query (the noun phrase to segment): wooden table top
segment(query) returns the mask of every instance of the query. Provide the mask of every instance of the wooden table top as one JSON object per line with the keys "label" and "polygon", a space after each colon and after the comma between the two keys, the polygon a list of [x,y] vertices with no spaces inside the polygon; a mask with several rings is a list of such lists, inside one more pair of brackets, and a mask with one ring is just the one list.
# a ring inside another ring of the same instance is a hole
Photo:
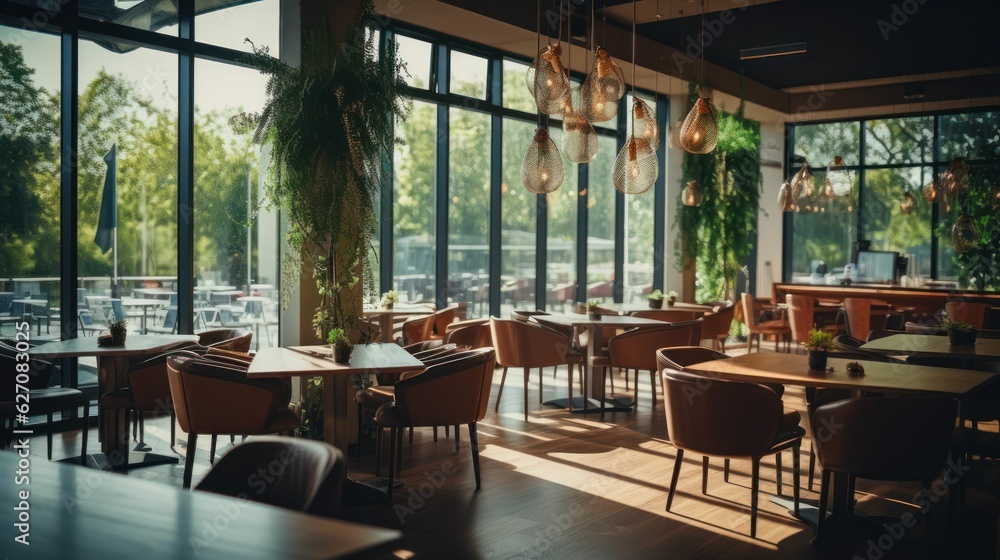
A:
{"label": "wooden table top", "polygon": [[828,358],[828,367],[834,367],[834,373],[809,370],[806,355],[758,352],[725,359],[706,362],[687,367],[685,371],[692,371],[723,379],[759,383],[764,382],[816,387],[839,388],[855,391],[865,391],[895,393],[921,392],[938,394],[963,395],[992,379],[996,374],[969,370],[869,361],[857,361],[864,367],[866,375],[859,377],[850,377],[846,371],[846,365],[850,360]]}
{"label": "wooden table top", "polygon": [[896,334],[868,342],[862,346],[863,349],[923,356],[953,356],[959,358],[976,358],[993,360],[1000,359],[1000,339],[977,338],[975,345],[951,345],[948,336],[917,334]]}
{"label": "wooden table top", "polygon": [[396,315],[405,315],[428,314],[434,313],[436,309],[432,306],[416,305],[403,305],[395,304],[392,309],[388,309],[380,307],[365,307],[363,310],[363,316]]}
{"label": "wooden table top", "polygon": [[685,312],[689,312],[702,313],[712,311],[715,306],[703,304],[684,302],[676,302],[672,307],[665,302],[661,308],[652,308],[647,304],[640,304],[636,303],[628,304],[601,304],[602,308],[629,313],[641,311],[657,311],[664,310],[669,311],[673,310]]}
{"label": "wooden table top", "polygon": [[341,375],[367,373],[385,373],[389,374],[423,370],[425,366],[400,346],[389,343],[355,345],[351,357],[349,364],[337,364],[330,358],[331,350],[329,345],[319,346],[305,346],[282,348],[263,348],[256,354],[247,374],[248,378],[269,377],[286,377],[324,375]]}
{"label": "wooden table top", "polygon": [[124,346],[111,346],[99,347],[97,343],[98,337],[83,337],[45,343],[30,349],[28,354],[46,359],[53,358],[92,356],[118,356],[144,354],[166,350],[190,342],[197,342],[200,338],[196,335],[151,335],[129,334]]}
{"label": "wooden table top", "polygon": [[145,560],[219,559],[270,560],[277,558],[312,559],[338,558],[384,547],[402,538],[399,531],[326,518],[204,492],[182,490],[176,487],[73,465],[46,462],[41,454],[31,461],[30,483],[19,486],[14,483],[14,473],[18,470],[16,452],[0,452],[0,470],[10,474],[10,480],[0,485],[0,501],[11,509],[19,504],[21,491],[29,491],[30,532],[27,547],[14,541],[19,532],[12,521],[3,524],[4,548],[12,558],[49,559],[141,558]]}
{"label": "wooden table top", "polygon": [[591,319],[588,315],[582,314],[554,314],[550,315],[539,315],[532,317],[540,323],[550,323],[563,325],[584,327],[589,326],[624,327],[663,326],[667,324],[662,321],[625,315],[602,315],[600,319]]}

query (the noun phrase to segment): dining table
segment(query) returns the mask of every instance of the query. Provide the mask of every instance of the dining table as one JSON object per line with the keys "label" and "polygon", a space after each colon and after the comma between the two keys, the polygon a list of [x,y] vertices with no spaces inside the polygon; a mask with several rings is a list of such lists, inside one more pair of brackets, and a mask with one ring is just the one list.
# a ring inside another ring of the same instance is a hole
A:
{"label": "dining table", "polygon": [[[936,367],[890,362],[828,358],[827,370],[810,370],[806,354],[785,354],[766,352],[757,352],[725,359],[709,361],[685,367],[684,371],[703,375],[709,378],[754,383],[774,383],[807,387],[818,387],[849,390],[854,396],[860,396],[863,391],[898,395],[925,395],[950,396],[959,399],[994,381],[996,374],[964,369]],[[846,519],[852,505],[847,501],[846,492],[832,492],[834,498],[833,513],[840,519]],[[800,518],[814,524],[818,521],[818,508],[806,505],[800,508]],[[848,375],[846,365],[855,361],[865,369],[862,376]],[[834,472],[833,485],[841,488],[848,483],[846,475]],[[791,508],[791,502],[777,496],[772,501]]]}
{"label": "dining table", "polygon": [[[663,326],[663,321],[625,315],[603,314],[594,318],[587,314],[559,314],[536,315],[531,318],[543,325],[567,327],[584,329],[588,332],[585,365],[585,374],[588,382],[586,395],[572,399],[572,409],[574,413],[584,413],[601,410],[602,388],[604,381],[601,371],[593,366],[594,357],[598,355],[604,343],[603,332],[605,328],[626,329]],[[605,398],[604,403],[607,411],[629,411],[633,403],[631,398],[626,397],[621,399]],[[544,403],[547,407],[568,408],[570,404],[569,396],[564,399],[554,399]]]}
{"label": "dining table", "polygon": [[145,560],[231,560],[270,560],[278,558],[309,560],[369,557],[373,554],[389,554],[402,537],[401,531],[319,516],[203,491],[188,491],[172,485],[111,473],[100,473],[68,464],[52,463],[29,456],[23,482],[15,482],[21,459],[15,452],[0,452],[0,469],[11,478],[0,486],[0,499],[7,509],[2,531],[4,556],[28,560],[89,560],[101,558],[141,558]]}
{"label": "dining table", "polygon": [[[127,337],[124,345],[98,346],[99,337],[84,337],[48,342],[31,348],[28,352],[30,356],[48,361],[59,358],[96,357],[97,363],[98,395],[126,387],[128,383],[128,369],[130,360],[143,358],[198,341],[198,335],[144,335],[132,334]],[[126,460],[129,468],[176,462],[178,457],[114,448],[114,441],[129,442],[126,414],[116,424],[103,416],[103,409],[98,405],[100,424],[99,434],[102,453],[89,455],[88,465],[102,469],[116,468],[122,459]],[[119,436],[115,438],[115,429]]]}
{"label": "dining table", "polygon": [[910,355],[916,357],[951,357],[962,360],[1000,360],[1000,339],[978,337],[974,345],[951,345],[948,336],[921,334],[896,334],[869,341],[862,345],[862,349],[889,353]]}
{"label": "dining table", "polygon": [[[25,298],[23,299],[16,299],[12,300],[12,303],[21,305],[27,308],[39,307],[48,308],[48,299],[37,299]],[[41,337],[41,320],[36,321],[37,327],[37,335]],[[26,310],[25,314],[34,314],[31,312]]]}
{"label": "dining table", "polygon": [[392,335],[394,331],[394,322],[396,318],[401,318],[434,313],[435,309],[434,305],[424,305],[402,304],[396,303],[390,308],[379,306],[365,306],[362,312],[364,317],[377,317],[383,342],[391,342],[393,339]]}

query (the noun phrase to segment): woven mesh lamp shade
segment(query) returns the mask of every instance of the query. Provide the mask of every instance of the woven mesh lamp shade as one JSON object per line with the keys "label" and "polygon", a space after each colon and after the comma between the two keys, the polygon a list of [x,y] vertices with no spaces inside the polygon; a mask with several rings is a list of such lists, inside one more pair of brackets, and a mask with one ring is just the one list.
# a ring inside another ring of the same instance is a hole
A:
{"label": "woven mesh lamp shade", "polygon": [[990,196],[992,208],[996,211],[1000,211],[1000,186],[994,186],[991,192]]}
{"label": "woven mesh lamp shade", "polygon": [[900,210],[903,215],[907,215],[911,214],[914,208],[914,197],[908,192],[904,194],[903,199],[900,204]]}
{"label": "woven mesh lamp shade", "polygon": [[646,140],[631,136],[617,156],[612,169],[612,180],[616,189],[625,194],[640,194],[649,190],[655,182],[658,176],[658,159]]}
{"label": "woven mesh lamp shade", "polygon": [[684,115],[678,117],[674,124],[668,126],[668,130],[667,143],[670,148],[681,148],[679,137],[681,128],[682,128],[684,120]]}
{"label": "woven mesh lamp shade", "polygon": [[966,193],[969,173],[969,167],[962,158],[957,158],[951,162],[946,170],[941,176],[939,182],[940,187],[952,197],[953,199]]}
{"label": "woven mesh lamp shade", "polygon": [[580,110],[585,119],[591,122],[605,122],[614,118],[617,113],[619,100],[623,97],[626,91],[625,79],[622,70],[603,47],[598,47],[595,53],[594,67],[583,83],[581,90],[581,101]]}
{"label": "woven mesh lamp shade", "polygon": [[793,190],[789,181],[785,180],[781,185],[778,196],[778,205],[782,212],[790,212],[794,211],[796,207],[795,202],[795,197],[793,197]]}
{"label": "woven mesh lamp shade", "polygon": [[562,48],[558,45],[548,45],[537,54],[526,74],[527,86],[533,97],[539,112],[546,114],[560,114],[562,107],[561,99],[569,91],[571,82],[567,71],[562,67],[560,59]]}
{"label": "woven mesh lamp shade", "polygon": [[707,154],[714,150],[718,141],[718,125],[715,111],[709,98],[699,97],[685,119],[679,134],[680,145],[688,152],[694,154]]}
{"label": "woven mesh lamp shade", "polygon": [[811,198],[815,191],[815,178],[808,168],[808,164],[804,162],[801,168],[793,177],[791,183],[796,199],[804,197]]}
{"label": "woven mesh lamp shade", "polygon": [[598,152],[598,137],[593,127],[582,115],[579,111],[581,92],[581,87],[573,88],[564,96],[563,111],[563,153],[568,161],[575,163],[587,163],[593,160]]}
{"label": "woven mesh lamp shade", "polygon": [[530,192],[537,194],[544,194],[553,192],[560,187],[564,179],[564,169],[562,159],[556,145],[551,139],[545,129],[539,128],[529,145],[522,161],[521,170],[521,181]]}
{"label": "woven mesh lamp shade", "polygon": [[922,189],[922,194],[925,200],[929,202],[937,202],[939,194],[937,186],[934,181],[929,181]]}
{"label": "woven mesh lamp shade", "polygon": [[682,203],[687,206],[692,207],[700,206],[703,199],[703,194],[696,180],[693,180],[688,182],[682,192]]}
{"label": "woven mesh lamp shade", "polygon": [[827,167],[826,182],[826,188],[825,193],[829,196],[845,196],[850,194],[852,188],[851,179],[842,158],[838,155],[834,159]]}
{"label": "woven mesh lamp shade", "polygon": [[655,112],[641,99],[635,96],[633,106],[634,136],[646,140],[652,150],[656,150],[659,146],[660,138]]}
{"label": "woven mesh lamp shade", "polygon": [[972,220],[964,211],[956,221],[951,231],[951,237],[954,249],[958,253],[965,253],[978,247],[980,234]]}

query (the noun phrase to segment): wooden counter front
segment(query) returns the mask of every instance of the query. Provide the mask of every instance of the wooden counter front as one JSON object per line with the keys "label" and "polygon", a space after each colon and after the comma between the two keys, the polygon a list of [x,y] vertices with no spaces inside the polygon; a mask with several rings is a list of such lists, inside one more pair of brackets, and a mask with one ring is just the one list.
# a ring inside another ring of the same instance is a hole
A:
{"label": "wooden counter front", "polygon": [[849,286],[777,283],[773,285],[773,301],[784,302],[786,294],[807,295],[818,299],[841,302],[846,298],[867,298],[885,301],[894,307],[910,307],[922,312],[933,313],[944,309],[946,301],[957,300],[984,303],[1000,307],[1000,292],[990,292],[969,290],[934,288],[917,288],[903,287],[881,284],[854,284]]}

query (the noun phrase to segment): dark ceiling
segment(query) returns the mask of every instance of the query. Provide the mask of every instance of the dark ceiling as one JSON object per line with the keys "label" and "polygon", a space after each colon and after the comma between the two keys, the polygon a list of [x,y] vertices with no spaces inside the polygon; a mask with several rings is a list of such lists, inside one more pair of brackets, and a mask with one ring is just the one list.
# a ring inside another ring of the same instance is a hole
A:
{"label": "dark ceiling", "polygon": [[[783,88],[1000,66],[1000,0],[845,0],[841,1],[783,0],[754,6],[734,1],[731,23],[721,24],[720,13],[708,13],[704,18],[711,40],[705,49],[705,59],[774,88]],[[638,34],[677,48],[687,48],[689,38],[697,43],[702,21],[699,15],[686,16],[638,25]],[[740,61],[740,49],[806,41],[809,51],[804,54]],[[661,9],[697,13],[698,2],[661,0]],[[606,6],[627,4],[629,0],[607,0]],[[598,11],[606,3],[596,0]]]}

